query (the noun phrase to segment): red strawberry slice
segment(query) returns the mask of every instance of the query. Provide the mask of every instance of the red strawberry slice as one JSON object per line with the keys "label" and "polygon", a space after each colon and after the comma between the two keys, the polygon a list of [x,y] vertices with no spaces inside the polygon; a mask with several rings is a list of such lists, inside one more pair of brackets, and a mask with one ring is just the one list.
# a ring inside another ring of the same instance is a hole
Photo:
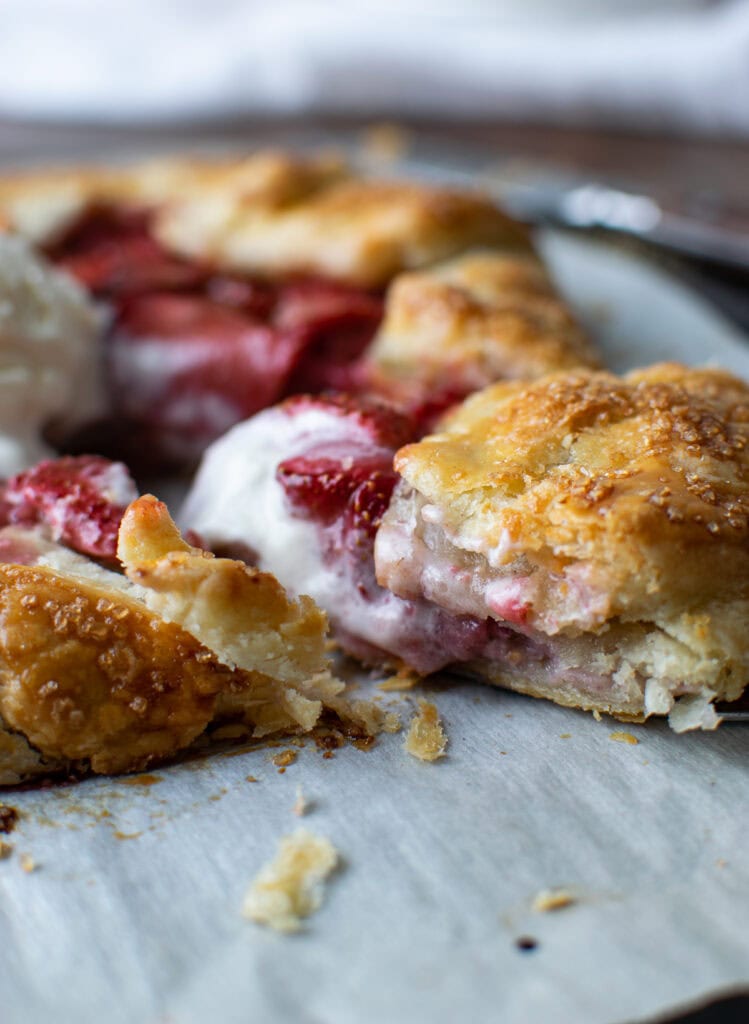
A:
{"label": "red strawberry slice", "polygon": [[198,265],[181,259],[167,252],[150,234],[148,212],[104,207],[91,210],[55,245],[49,248],[48,255],[59,267],[68,271],[97,296],[109,298],[157,289],[188,289],[198,287],[206,278],[206,271]]}
{"label": "red strawberry slice", "polygon": [[395,449],[413,437],[413,427],[408,418],[374,400],[339,393],[319,396],[298,396],[285,402],[284,410],[292,417],[313,410],[326,416],[328,424],[315,427],[330,438],[284,460],[277,468],[276,477],[284,489],[293,510],[302,517],[317,520],[327,526],[339,519],[344,534],[370,540],[374,535],[390,498],[396,477],[391,465]]}
{"label": "red strawberry slice", "polygon": [[4,525],[45,525],[54,539],[82,553],[99,558],[114,560],[120,523],[127,505],[138,496],[138,492],[125,466],[97,456],[79,456],[44,461],[6,481],[3,497]]}
{"label": "red strawberry slice", "polygon": [[302,340],[291,335],[280,335],[237,310],[224,308],[201,297],[161,293],[135,297],[124,303],[109,343],[108,361],[110,385],[116,414],[154,429],[165,450],[179,458],[196,458],[210,442],[235,423],[282,398]]}
{"label": "red strawberry slice", "polygon": [[362,373],[358,362],[372,340],[382,318],[383,306],[381,296],[325,280],[308,278],[285,283],[280,289],[272,323],[281,331],[301,332],[305,340],[301,349],[302,355],[288,383],[288,393],[317,392],[330,388],[345,390],[358,385]]}
{"label": "red strawberry slice", "polygon": [[390,502],[398,476],[396,472],[390,468],[376,470],[354,490],[349,499],[344,522],[344,529],[349,539],[349,547],[370,547]]}
{"label": "red strawberry slice", "polygon": [[318,394],[300,394],[287,399],[283,407],[290,416],[312,409],[325,413],[333,420],[340,420],[339,432],[342,442],[349,441],[358,434],[365,433],[373,446],[395,450],[414,439],[415,425],[410,415],[401,409],[397,409],[376,398],[344,392]]}
{"label": "red strawberry slice", "polygon": [[264,321],[271,317],[275,308],[278,296],[276,287],[268,282],[248,278],[236,277],[226,274],[213,274],[206,283],[205,294],[208,299],[222,306],[241,310],[245,314]]}
{"label": "red strawberry slice", "polygon": [[338,517],[345,508],[352,494],[388,461],[381,452],[369,453],[355,446],[348,446],[345,450],[349,454],[334,454],[328,450],[313,450],[304,455],[287,459],[278,466],[276,476],[283,487],[292,507],[305,513],[305,517],[329,522]]}

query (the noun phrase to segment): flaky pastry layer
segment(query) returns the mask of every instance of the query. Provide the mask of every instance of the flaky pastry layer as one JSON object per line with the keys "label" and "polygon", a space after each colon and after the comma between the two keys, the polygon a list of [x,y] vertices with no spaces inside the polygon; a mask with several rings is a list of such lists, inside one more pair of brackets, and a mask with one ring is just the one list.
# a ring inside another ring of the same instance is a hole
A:
{"label": "flaky pastry layer", "polygon": [[[414,489],[453,546],[483,556],[493,568],[515,572],[522,566],[539,568],[571,586],[570,571],[585,572],[578,584],[596,595],[597,611],[580,626],[587,629],[618,615],[637,619],[691,611],[710,601],[749,597],[749,386],[726,372],[662,364],[621,377],[584,370],[549,376],[535,383],[499,383],[468,399],[444,424],[443,431],[401,450],[394,461],[406,487]],[[566,602],[567,592],[551,590],[545,603]]]}
{"label": "flaky pastry layer", "polygon": [[229,559],[219,559],[183,543],[163,504],[146,496],[131,504],[120,530],[120,556],[132,582],[58,546],[44,543],[39,564],[1,564],[0,576],[0,784],[12,784],[32,775],[76,765],[107,773],[138,769],[175,753],[197,737],[214,718],[227,717],[245,722],[257,736],[276,731],[306,731],[316,723],[326,699],[336,701],[344,685],[330,676],[324,648],[325,618],[310,600],[290,601],[274,578]]}
{"label": "flaky pastry layer", "polygon": [[0,179],[0,226],[24,235],[37,244],[54,243],[89,208],[111,204],[153,209],[153,233],[168,250],[221,268],[263,275],[318,274],[369,287],[383,287],[399,272],[452,256],[470,247],[486,245],[531,251],[527,233],[480,194],[417,184],[374,181],[359,177],[335,155],[294,156],[272,150],[246,156],[218,159],[172,158],[116,167],[94,167],[19,173]]}
{"label": "flaky pastry layer", "polygon": [[427,388],[447,388],[468,393],[501,379],[526,379],[577,366],[597,367],[598,363],[591,345],[555,289],[542,263],[532,252],[476,250],[423,270],[398,275],[388,291],[384,320],[367,355],[374,372],[389,380],[418,383]]}
{"label": "flaky pastry layer", "polygon": [[635,718],[669,711],[676,697],[737,699],[749,680],[749,646],[745,638],[749,609],[749,386],[727,373],[665,364],[619,377],[585,370],[551,375],[534,383],[496,384],[468,400],[444,422],[441,432],[400,450],[394,462],[402,477],[378,533],[375,554],[379,582],[400,596],[429,600],[457,615],[488,616],[511,630],[496,658],[481,659],[473,668],[491,681],[563,703]]}

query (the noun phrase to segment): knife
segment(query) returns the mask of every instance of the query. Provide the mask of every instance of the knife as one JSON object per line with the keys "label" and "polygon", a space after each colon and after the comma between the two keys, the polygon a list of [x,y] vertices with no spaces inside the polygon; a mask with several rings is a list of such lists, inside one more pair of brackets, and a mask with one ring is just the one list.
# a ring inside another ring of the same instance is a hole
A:
{"label": "knife", "polygon": [[749,274],[749,210],[746,217],[747,230],[743,231],[717,221],[684,213],[671,212],[651,196],[568,174],[562,171],[513,170],[470,171],[454,169],[420,160],[406,160],[404,169],[420,176],[475,187],[478,183],[488,190],[511,215],[535,225],[552,225],[583,229],[600,229],[633,237],[676,253]]}

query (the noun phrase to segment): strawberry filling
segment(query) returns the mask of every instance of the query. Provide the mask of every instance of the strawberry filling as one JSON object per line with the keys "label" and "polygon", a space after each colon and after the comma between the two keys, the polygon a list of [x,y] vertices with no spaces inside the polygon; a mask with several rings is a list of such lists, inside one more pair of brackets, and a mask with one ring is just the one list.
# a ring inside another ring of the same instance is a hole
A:
{"label": "strawberry filling", "polygon": [[109,299],[159,288],[186,289],[197,287],[205,280],[206,271],[198,266],[170,254],[150,235],[148,212],[112,207],[100,207],[89,211],[57,242],[48,248],[47,255],[56,265],[66,270],[98,298]]}
{"label": "strawberry filling", "polygon": [[[333,281],[309,277],[274,282],[214,272],[212,268],[172,255],[151,235],[147,211],[102,208],[89,211],[47,254],[112,308],[113,316],[106,351],[113,415],[111,422],[98,425],[99,447],[139,465],[146,449],[149,463],[194,461],[206,446],[233,424],[293,393],[360,387],[364,384],[363,356],[382,318],[382,296]],[[90,434],[71,447],[73,451],[90,442]]]}
{"label": "strawberry filling", "polygon": [[[510,657],[513,651],[532,647],[532,641],[492,619],[454,613],[426,600],[399,597],[378,584],[375,574],[374,547],[377,533],[399,477],[391,466],[396,449],[419,434],[418,422],[387,407],[340,396],[298,397],[281,406],[287,416],[314,410],[322,416],[315,431],[303,430],[295,443],[295,452],[276,464],[275,479],[283,490],[288,513],[316,525],[320,556],[327,572],[336,577],[335,585],[326,586],[326,595],[317,594],[329,614],[339,640],[353,654],[370,663],[400,657],[421,672],[431,672],[457,662],[466,662],[486,657]],[[315,591],[311,580],[286,580],[299,592]]]}
{"label": "strawberry filling", "polygon": [[[43,527],[50,538],[86,555],[109,561],[115,561],[119,526],[127,505],[137,497],[138,492],[125,466],[97,456],[82,456],[43,461],[32,468],[11,478],[3,485],[0,500],[0,526]],[[0,560],[9,560],[0,553]]]}

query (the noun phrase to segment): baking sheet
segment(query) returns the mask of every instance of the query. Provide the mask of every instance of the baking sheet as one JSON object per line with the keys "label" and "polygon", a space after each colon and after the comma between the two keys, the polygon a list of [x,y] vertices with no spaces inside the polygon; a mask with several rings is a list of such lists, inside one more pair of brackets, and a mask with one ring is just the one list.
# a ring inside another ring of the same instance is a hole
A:
{"label": "baking sheet", "polygon": [[[328,759],[310,742],[282,774],[270,759],[284,746],[189,760],[140,779],[91,779],[75,786],[4,795],[23,815],[12,837],[14,856],[0,862],[0,1022],[204,1024],[209,1021],[324,1024],[479,1021],[615,1024],[644,1018],[711,992],[749,982],[749,727],[724,725],[717,733],[675,735],[662,723],[631,727],[476,685],[448,682],[431,689],[450,735],[449,757],[431,766],[413,760],[402,750],[403,736],[384,736],[370,752],[344,747]],[[597,243],[550,234],[543,243],[559,281],[601,341],[612,365],[619,369],[663,358],[717,362],[749,377],[749,348],[730,324],[649,264]],[[241,901],[252,876],[275,851],[278,838],[302,825],[333,840],[344,862],[328,884],[323,907],[297,936],[279,936],[241,919]],[[563,885],[577,896],[576,904],[554,913],[534,914],[529,905],[539,889]],[[312,807],[301,821],[291,813],[299,784]],[[416,692],[386,696],[406,717]],[[536,950],[521,952],[515,944],[522,935],[536,939]],[[17,853],[29,853],[38,867],[24,874]],[[624,730],[639,742],[615,742],[610,734]]]}

